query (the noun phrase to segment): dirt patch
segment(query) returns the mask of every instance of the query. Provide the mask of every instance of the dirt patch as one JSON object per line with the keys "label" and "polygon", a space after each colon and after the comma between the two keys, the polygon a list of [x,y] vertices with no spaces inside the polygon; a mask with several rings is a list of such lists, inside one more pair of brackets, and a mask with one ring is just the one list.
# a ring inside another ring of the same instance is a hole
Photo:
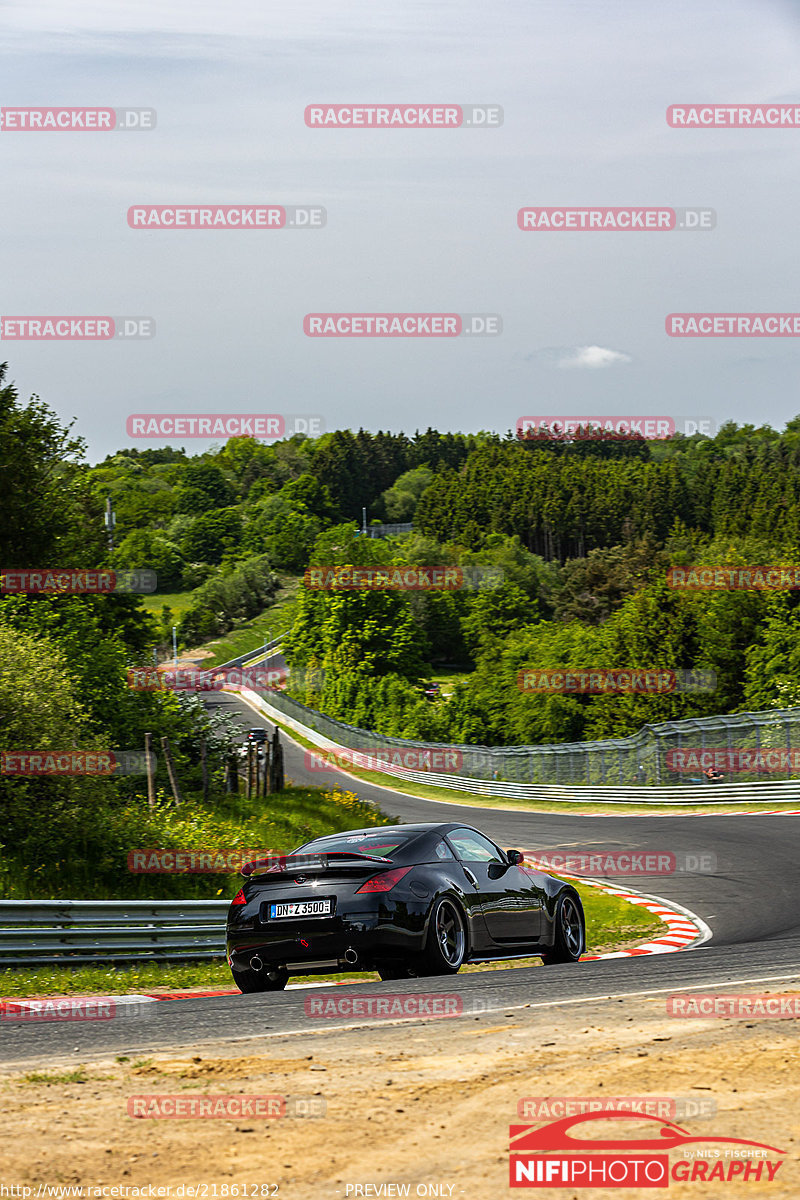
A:
{"label": "dirt patch", "polygon": [[[206,1198],[240,1195],[267,1195],[261,1184],[278,1184],[278,1200],[334,1200],[382,1194],[352,1188],[385,1183],[409,1185],[409,1195],[495,1200],[508,1192],[508,1125],[538,1121],[517,1111],[525,1097],[641,1097],[693,1100],[699,1115],[677,1115],[677,1123],[699,1137],[737,1137],[768,1143],[789,1152],[773,1183],[670,1183],[670,1196],[704,1199],[767,1194],[778,1199],[800,1194],[797,1159],[800,1130],[800,1073],[797,1068],[795,1023],[790,1020],[673,1019],[666,1016],[664,997],[607,1001],[552,1010],[525,1008],[448,1020],[249,1040],[230,1048],[219,1042],[134,1062],[113,1059],[40,1065],[35,1071],[52,1081],[28,1082],[20,1072],[0,1075],[0,1111],[5,1135],[0,1152],[0,1170],[3,1183],[152,1186],[206,1186]],[[325,1104],[326,1116],[274,1119],[153,1120],[128,1117],[128,1098],[144,1094],[192,1096],[222,1094],[277,1095]],[[600,1200],[609,1190],[539,1189],[554,1198]],[[625,1189],[628,1200],[645,1200],[654,1190]],[[624,1136],[644,1135],[644,1126],[630,1126]]]}

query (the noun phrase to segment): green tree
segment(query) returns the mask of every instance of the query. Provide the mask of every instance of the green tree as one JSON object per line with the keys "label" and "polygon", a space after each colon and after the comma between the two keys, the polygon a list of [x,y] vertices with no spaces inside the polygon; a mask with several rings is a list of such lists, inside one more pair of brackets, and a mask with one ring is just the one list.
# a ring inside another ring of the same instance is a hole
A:
{"label": "green tree", "polygon": [[184,559],[178,546],[159,531],[150,529],[139,529],[128,534],[111,557],[111,565],[118,569],[148,569],[156,571],[158,590],[169,591],[180,586],[184,563]]}
{"label": "green tree", "polygon": [[797,593],[778,593],[766,599],[764,620],[750,645],[745,648],[744,690],[742,707],[746,710],[758,710],[772,708],[787,708],[800,706],[800,606]]}
{"label": "green tree", "polygon": [[432,481],[434,473],[428,465],[422,465],[400,475],[390,488],[383,492],[382,499],[387,521],[403,523],[412,521],[422,494]]}
{"label": "green tree", "polygon": [[243,533],[243,525],[242,516],[235,507],[217,509],[199,516],[191,524],[184,537],[181,549],[186,559],[191,562],[201,561],[217,565],[222,562],[223,557],[236,551],[241,544]]}
{"label": "green tree", "polygon": [[84,456],[85,444],[82,439],[71,436],[69,427],[63,427],[52,410],[35,395],[23,405],[14,385],[6,381],[7,362],[0,365],[0,492],[4,498],[0,510],[0,564],[5,567],[95,566],[102,557],[103,538],[101,522],[102,507],[91,498],[79,461]]}

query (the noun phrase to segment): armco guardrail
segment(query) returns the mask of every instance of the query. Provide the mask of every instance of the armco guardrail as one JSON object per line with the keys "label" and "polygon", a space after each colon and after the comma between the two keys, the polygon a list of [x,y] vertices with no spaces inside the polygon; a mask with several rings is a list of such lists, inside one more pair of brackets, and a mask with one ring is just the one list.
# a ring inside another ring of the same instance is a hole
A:
{"label": "armco guardrail", "polygon": [[[283,692],[270,692],[266,715],[294,726],[316,744],[338,746],[354,752],[382,757],[391,752],[413,751],[418,758],[421,751],[457,753],[457,761],[442,786],[463,788],[468,781],[485,784],[514,785],[514,791],[490,790],[485,794],[524,795],[526,787],[564,788],[598,785],[604,791],[610,788],[672,788],[675,792],[696,790],[698,784],[710,789],[703,776],[704,755],[718,755],[727,783],[738,775],[742,782],[733,785],[737,792],[753,783],[777,788],[778,778],[800,774],[800,708],[739,713],[645,725],[639,732],[628,737],[590,742],[519,746],[483,746],[412,741],[354,727],[313,709]],[[741,763],[746,754],[767,764],[745,772]],[[310,737],[308,729],[322,736],[322,742]],[[716,766],[718,760],[710,756],[708,766]],[[800,795],[800,778],[792,782]],[[733,769],[726,772],[726,761],[733,762]]]}
{"label": "armco guardrail", "polygon": [[[271,693],[268,701],[244,687],[239,693],[269,719],[297,732],[321,750],[330,752],[330,764],[335,767],[337,752],[344,751],[340,764],[346,771],[349,764],[359,767],[358,755],[364,756],[363,767],[396,778],[477,795],[576,804],[638,805],[642,804],[712,806],[753,802],[768,803],[800,803],[800,780],[733,783],[687,782],[677,786],[596,785],[579,782],[563,785],[477,777],[477,769],[486,770],[486,760],[481,753],[492,754],[492,748],[446,746],[411,742],[369,733],[328,718],[279,692]],[[418,760],[425,751],[464,751],[464,762],[460,769],[447,772],[413,769],[388,761],[387,756],[396,749],[399,761],[410,748]],[[575,744],[562,747],[567,752],[576,750]],[[366,745],[352,744],[370,738]],[[539,748],[518,748],[525,752]],[[475,775],[466,774],[471,767]],[[593,744],[611,746],[615,743]],[[619,739],[623,743],[634,739]]]}
{"label": "armco guardrail", "polygon": [[69,900],[0,900],[0,966],[72,965],[99,963],[191,960],[225,957],[225,917],[230,900],[141,901]]}
{"label": "armco guardrail", "polygon": [[373,524],[367,527],[367,536],[371,538],[380,538],[407,534],[412,531],[412,522],[406,522],[404,523],[393,523]]}
{"label": "armco guardrail", "polygon": [[225,669],[229,669],[242,666],[248,663],[253,663],[262,658],[272,657],[270,651],[276,650],[281,644],[283,640],[282,635],[275,638],[254,650],[246,653],[236,658],[229,661],[207,669],[212,672],[220,672]]}

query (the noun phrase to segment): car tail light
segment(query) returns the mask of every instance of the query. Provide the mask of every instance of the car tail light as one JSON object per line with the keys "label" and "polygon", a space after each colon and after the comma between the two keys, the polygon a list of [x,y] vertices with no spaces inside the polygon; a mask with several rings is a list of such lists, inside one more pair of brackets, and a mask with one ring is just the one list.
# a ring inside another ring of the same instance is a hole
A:
{"label": "car tail light", "polygon": [[369,879],[357,889],[357,893],[381,893],[390,891],[412,868],[405,867],[382,872]]}
{"label": "car tail light", "polygon": [[240,889],[230,903],[233,905],[245,905],[247,902],[243,889]]}

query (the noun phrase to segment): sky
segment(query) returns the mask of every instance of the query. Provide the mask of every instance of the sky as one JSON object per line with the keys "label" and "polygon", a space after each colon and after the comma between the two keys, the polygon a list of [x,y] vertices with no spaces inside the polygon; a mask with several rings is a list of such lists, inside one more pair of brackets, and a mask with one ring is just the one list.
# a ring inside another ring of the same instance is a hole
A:
{"label": "sky", "polygon": [[[230,0],[224,5],[195,0],[0,0],[0,105],[6,108],[124,107],[156,110],[156,128],[136,131],[0,131],[0,316],[149,317],[156,335],[126,340],[22,340],[0,336],[0,354],[23,397],[37,393],[88,442],[90,462],[126,446],[182,445],[195,454],[214,444],[210,438],[129,437],[125,423],[132,414],[314,414],[320,428],[508,430],[524,415],[670,417],[681,432],[702,421],[782,425],[800,411],[797,337],[668,337],[668,313],[799,313],[797,213],[800,128],[671,128],[665,114],[671,104],[799,103],[800,4],[786,0],[507,0],[496,1],[388,0]],[[502,332],[472,337],[309,337],[303,319],[311,313],[443,313],[500,315]],[[307,205],[325,208],[325,227],[268,229],[129,228],[128,208],[155,205]],[[452,128],[309,128],[303,117],[308,104],[500,105],[503,124]],[[520,207],[710,207],[717,221],[713,229],[651,231],[518,229]]]}

